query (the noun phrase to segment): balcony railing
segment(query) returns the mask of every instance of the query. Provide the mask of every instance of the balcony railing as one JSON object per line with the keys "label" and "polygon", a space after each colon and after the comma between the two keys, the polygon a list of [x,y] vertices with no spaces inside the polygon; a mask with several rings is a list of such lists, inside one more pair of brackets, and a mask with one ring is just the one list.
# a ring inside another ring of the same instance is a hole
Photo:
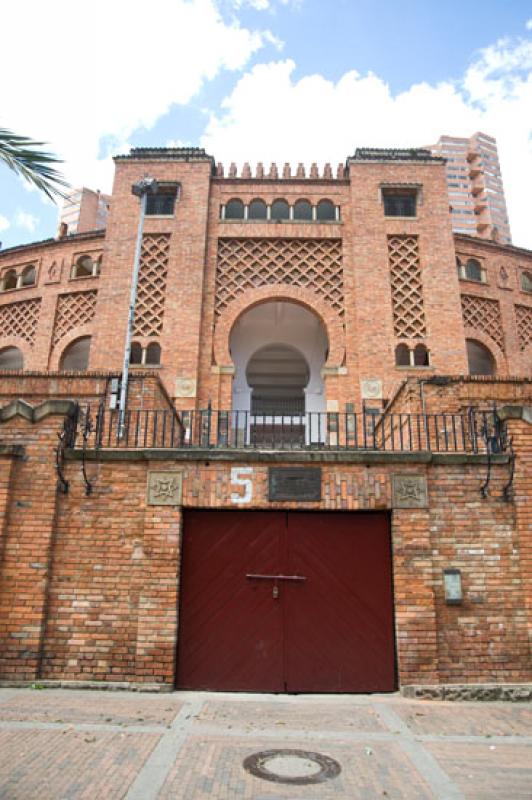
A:
{"label": "balcony railing", "polygon": [[413,414],[409,413],[382,414],[365,411],[349,413],[330,412],[281,415],[254,414],[248,411],[203,410],[199,411],[149,410],[131,410],[126,413],[124,425],[120,425],[119,413],[100,406],[95,412],[89,408],[80,411],[78,422],[70,434],[68,446],[89,449],[148,449],[287,450],[291,451],[316,450],[372,451],[379,452],[502,453],[506,446],[505,430],[495,411],[470,411],[466,413]]}

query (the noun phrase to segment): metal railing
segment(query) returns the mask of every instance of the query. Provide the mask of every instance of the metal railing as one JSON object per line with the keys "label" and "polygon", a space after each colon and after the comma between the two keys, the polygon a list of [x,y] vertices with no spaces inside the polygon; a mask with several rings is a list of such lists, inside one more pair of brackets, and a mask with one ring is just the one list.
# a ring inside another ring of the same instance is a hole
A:
{"label": "metal railing", "polygon": [[494,411],[471,410],[466,413],[415,414],[407,413],[376,414],[365,411],[349,413],[332,412],[276,415],[254,414],[248,411],[202,410],[198,411],[152,410],[130,410],[126,412],[122,431],[118,412],[100,406],[95,412],[89,408],[81,410],[76,428],[71,435],[69,446],[90,449],[194,449],[327,450],[354,450],[386,452],[499,453],[506,450],[505,428]]}

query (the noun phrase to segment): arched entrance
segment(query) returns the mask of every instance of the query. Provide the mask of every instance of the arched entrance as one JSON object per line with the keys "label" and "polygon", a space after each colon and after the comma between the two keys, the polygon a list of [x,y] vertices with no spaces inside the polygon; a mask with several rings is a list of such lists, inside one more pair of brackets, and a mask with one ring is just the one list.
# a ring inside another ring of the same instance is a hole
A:
{"label": "arched entrance", "polygon": [[246,379],[251,391],[251,413],[256,414],[288,414],[292,415],[305,413],[305,396],[304,392],[309,380],[310,372],[306,360],[296,348],[285,344],[270,344],[259,349],[249,360],[246,371]]}
{"label": "arched entrance", "polygon": [[318,414],[326,410],[326,403],[322,370],[328,355],[328,338],[321,320],[304,306],[291,301],[275,300],[258,304],[240,316],[232,329],[230,337],[230,354],[235,367],[232,395],[232,411],[245,414],[247,435],[252,440],[260,429],[265,440],[283,430],[283,435],[308,443],[313,437],[313,428],[320,425]]}

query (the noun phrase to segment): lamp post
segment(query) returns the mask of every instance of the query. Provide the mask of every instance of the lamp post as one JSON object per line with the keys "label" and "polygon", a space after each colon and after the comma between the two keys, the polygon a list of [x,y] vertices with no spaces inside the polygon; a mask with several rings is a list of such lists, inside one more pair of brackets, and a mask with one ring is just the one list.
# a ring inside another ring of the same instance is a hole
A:
{"label": "lamp post", "polygon": [[140,212],[137,233],[129,306],[122,375],[119,402],[119,438],[123,437],[125,430],[125,416],[126,412],[130,357],[133,332],[135,310],[137,294],[141,255],[144,221],[148,194],[155,194],[158,189],[158,182],[152,178],[146,177],[132,185],[132,193],[140,199]]}

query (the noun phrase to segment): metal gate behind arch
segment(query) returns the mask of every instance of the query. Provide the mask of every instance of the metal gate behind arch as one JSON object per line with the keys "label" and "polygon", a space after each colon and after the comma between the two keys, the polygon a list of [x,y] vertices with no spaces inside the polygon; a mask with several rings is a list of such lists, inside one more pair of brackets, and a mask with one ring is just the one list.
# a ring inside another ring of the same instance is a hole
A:
{"label": "metal gate behind arch", "polygon": [[185,512],[177,666],[178,688],[243,691],[292,692],[357,692],[392,691],[396,688],[390,536],[388,515],[381,513],[302,512],[294,511],[191,511]]}

